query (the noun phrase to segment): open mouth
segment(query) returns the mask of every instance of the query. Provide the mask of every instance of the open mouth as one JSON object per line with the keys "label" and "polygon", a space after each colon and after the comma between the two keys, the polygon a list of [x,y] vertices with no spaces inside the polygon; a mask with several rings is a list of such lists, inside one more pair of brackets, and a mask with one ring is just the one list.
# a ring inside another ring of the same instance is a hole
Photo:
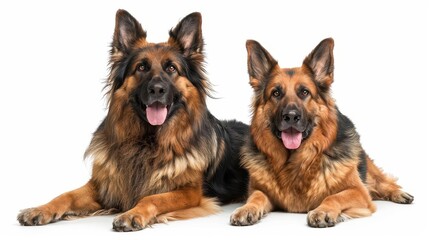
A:
{"label": "open mouth", "polygon": [[292,127],[288,128],[288,129],[281,131],[281,138],[284,145],[287,149],[291,149],[292,150],[296,149],[300,146],[303,139],[303,133],[299,131]]}
{"label": "open mouth", "polygon": [[172,104],[168,105],[163,104],[157,101],[149,105],[146,105],[146,117],[149,123],[154,126],[162,125],[165,121],[167,117],[169,110],[170,109]]}

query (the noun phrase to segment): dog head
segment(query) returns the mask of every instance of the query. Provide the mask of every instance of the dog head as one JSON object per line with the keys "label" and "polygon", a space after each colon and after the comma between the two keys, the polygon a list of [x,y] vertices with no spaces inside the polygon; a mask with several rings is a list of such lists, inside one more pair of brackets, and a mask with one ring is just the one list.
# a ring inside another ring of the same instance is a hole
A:
{"label": "dog head", "polygon": [[333,74],[334,64],[333,53],[334,41],[329,38],[324,40],[305,58],[301,67],[291,68],[280,68],[276,60],[272,57],[268,51],[257,42],[249,39],[246,44],[248,55],[248,71],[250,79],[250,84],[254,90],[253,115],[252,123],[260,128],[270,128],[271,132],[281,141],[286,149],[293,150],[299,148],[304,140],[310,137],[320,118],[323,113],[323,108],[331,101],[330,92],[330,86],[333,81]]}
{"label": "dog head", "polygon": [[146,32],[135,18],[125,10],[118,10],[116,16],[116,22],[110,56],[111,71],[107,83],[108,95],[110,104],[109,111],[113,111],[116,116],[121,111],[130,110],[149,126],[159,126],[164,124],[179,111],[186,109],[195,109],[195,106],[188,108],[189,104],[204,106],[206,96],[208,92],[209,85],[205,78],[203,66],[204,61],[203,48],[203,41],[201,27],[202,23],[201,14],[196,12],[188,15],[179,22],[176,27],[170,30],[168,42],[156,43],[151,43],[146,40]]}

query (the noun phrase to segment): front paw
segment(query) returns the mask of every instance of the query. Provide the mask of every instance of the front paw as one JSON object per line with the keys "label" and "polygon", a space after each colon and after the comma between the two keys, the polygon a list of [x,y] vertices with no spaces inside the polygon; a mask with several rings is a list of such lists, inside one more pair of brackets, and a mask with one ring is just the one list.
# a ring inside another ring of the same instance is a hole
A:
{"label": "front paw", "polygon": [[246,205],[236,209],[232,214],[230,218],[230,224],[236,226],[245,226],[252,225],[256,223],[261,219],[264,214],[262,211],[258,211],[257,207],[247,206]]}
{"label": "front paw", "polygon": [[130,212],[126,212],[116,217],[113,221],[113,228],[115,231],[122,232],[138,231],[143,229],[150,225],[151,223],[155,222],[155,219],[153,219],[147,218],[141,214],[137,214]]}
{"label": "front paw", "polygon": [[26,226],[32,226],[43,225],[57,221],[60,217],[59,214],[44,210],[40,208],[30,208],[22,210],[19,214],[18,213],[17,219],[21,225]]}
{"label": "front paw", "polygon": [[316,210],[314,210],[309,212],[307,216],[307,222],[310,227],[322,228],[335,226],[335,224],[344,221],[344,218],[339,215],[341,214],[335,211],[323,210],[314,209]]}

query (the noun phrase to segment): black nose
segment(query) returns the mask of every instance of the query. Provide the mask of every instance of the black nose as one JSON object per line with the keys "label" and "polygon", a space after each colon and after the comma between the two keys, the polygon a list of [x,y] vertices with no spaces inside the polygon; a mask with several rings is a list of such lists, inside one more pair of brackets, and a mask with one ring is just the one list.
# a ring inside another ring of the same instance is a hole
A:
{"label": "black nose", "polygon": [[166,86],[161,82],[154,82],[156,83],[151,83],[148,87],[148,92],[150,96],[158,98],[163,96],[166,92]]}
{"label": "black nose", "polygon": [[298,123],[301,119],[301,115],[298,111],[298,110],[293,109],[288,111],[282,116],[284,121],[289,124],[293,124],[291,125]]}

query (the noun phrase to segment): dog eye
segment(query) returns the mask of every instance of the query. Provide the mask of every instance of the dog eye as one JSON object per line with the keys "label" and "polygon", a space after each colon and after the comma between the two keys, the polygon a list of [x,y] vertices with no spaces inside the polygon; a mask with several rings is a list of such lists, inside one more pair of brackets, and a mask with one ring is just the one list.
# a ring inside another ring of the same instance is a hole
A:
{"label": "dog eye", "polygon": [[272,92],[272,96],[276,98],[277,98],[281,95],[279,90],[275,90]]}
{"label": "dog eye", "polygon": [[146,72],[150,70],[150,68],[148,64],[146,63],[142,63],[137,66],[137,71],[142,72]]}
{"label": "dog eye", "polygon": [[309,90],[306,89],[302,89],[300,93],[300,97],[303,98],[307,97],[309,94],[310,96],[310,94]]}
{"label": "dog eye", "polygon": [[169,65],[166,69],[166,70],[168,73],[172,73],[176,72],[176,69],[174,65]]}

